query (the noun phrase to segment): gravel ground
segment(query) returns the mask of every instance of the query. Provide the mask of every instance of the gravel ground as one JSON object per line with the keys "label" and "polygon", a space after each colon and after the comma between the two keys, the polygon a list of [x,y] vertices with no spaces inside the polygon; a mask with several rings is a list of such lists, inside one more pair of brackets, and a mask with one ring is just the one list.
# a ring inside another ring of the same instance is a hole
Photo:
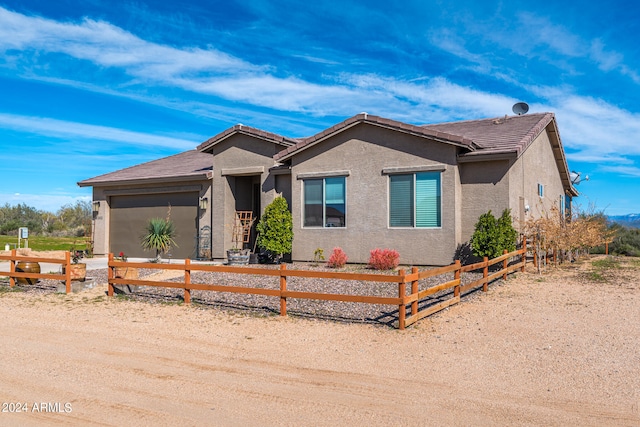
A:
{"label": "gravel ground", "polygon": [[[202,304],[182,305],[179,299],[141,296],[106,298],[106,283],[69,295],[55,293],[55,286],[21,287],[17,293],[0,284],[0,402],[14,404],[14,411],[0,411],[0,426],[48,425],[150,425],[159,426],[236,425],[463,426],[588,426],[599,427],[640,426],[640,285],[640,263],[637,259],[597,257],[537,273],[531,266],[527,272],[514,274],[505,282],[491,284],[487,293],[477,292],[459,303],[402,331],[370,323],[319,320],[315,317],[277,316],[257,305],[254,311]],[[43,402],[70,410],[43,413],[32,409]]]}
{"label": "gravel ground", "polygon": [[[398,311],[397,306],[290,298],[287,301],[287,314],[293,316],[321,319],[338,322],[375,324],[398,327]],[[193,290],[191,296],[192,304],[205,308],[224,310],[249,312],[253,315],[266,316],[279,314],[280,305],[279,298],[270,296]],[[374,282],[294,277],[288,277],[287,282],[287,290],[334,294],[397,297],[399,289],[395,283]],[[213,272],[194,272],[191,276],[192,283],[248,287],[267,289],[279,289],[279,277]],[[179,303],[183,301],[184,293],[183,289],[142,286],[125,297],[152,303]],[[180,272],[170,270],[161,272],[155,269],[140,269],[139,274],[140,278],[172,282],[179,282],[183,280]],[[18,286],[26,292],[41,293],[56,292],[59,282],[51,280],[41,280],[35,285]],[[420,304],[420,310],[449,299],[453,296],[453,289],[447,289],[422,300]],[[445,274],[424,279],[419,282],[419,291],[453,279],[453,274]],[[108,268],[87,271],[87,283],[102,284],[107,282]],[[325,267],[304,263],[296,263],[288,266],[288,270],[336,271]],[[370,270],[360,266],[351,265],[339,271],[381,274],[395,274],[395,272]],[[463,285],[482,278],[482,272],[462,273],[461,281]],[[463,295],[463,302],[476,297],[482,293],[476,289]],[[252,267],[271,269],[279,269],[274,265],[257,265]],[[502,282],[497,279],[490,286],[497,286]],[[410,284],[405,291],[410,293]]]}

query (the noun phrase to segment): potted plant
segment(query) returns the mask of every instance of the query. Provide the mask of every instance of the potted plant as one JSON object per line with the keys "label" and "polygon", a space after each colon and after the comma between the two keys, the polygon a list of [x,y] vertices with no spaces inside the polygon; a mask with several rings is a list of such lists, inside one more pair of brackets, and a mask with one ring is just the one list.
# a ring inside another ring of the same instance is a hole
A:
{"label": "potted plant", "polygon": [[267,206],[257,226],[258,236],[257,241],[257,245],[268,253],[272,255],[276,263],[280,262],[282,255],[291,253],[293,236],[293,225],[291,212],[289,210],[287,201],[284,197],[278,196]]}
{"label": "potted plant", "polygon": [[[83,258],[83,251],[73,250],[71,252],[71,259],[72,263],[69,267],[70,273],[70,279],[73,281],[77,281],[84,282],[86,279],[86,263],[82,263],[78,262]],[[66,274],[66,268],[63,264],[62,270],[63,274]]]}
{"label": "potted plant", "polygon": [[166,219],[160,218],[151,218],[146,228],[146,233],[142,238],[141,244],[144,249],[157,251],[156,252],[155,262],[160,262],[162,253],[166,253],[172,245],[177,246],[174,240],[175,234],[175,227],[173,222],[167,217]]}

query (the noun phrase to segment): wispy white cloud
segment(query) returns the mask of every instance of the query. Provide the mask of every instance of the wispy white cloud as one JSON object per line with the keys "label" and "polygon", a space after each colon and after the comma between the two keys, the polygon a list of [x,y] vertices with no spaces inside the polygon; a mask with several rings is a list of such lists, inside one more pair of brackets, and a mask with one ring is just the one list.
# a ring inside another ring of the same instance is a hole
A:
{"label": "wispy white cloud", "polygon": [[[581,57],[586,53],[587,47],[580,37],[576,35],[561,25],[551,22],[548,18],[527,12],[519,14],[518,23],[511,34],[507,34],[501,33],[505,36],[503,40],[508,43],[512,50],[526,55],[536,51],[537,48],[549,49],[558,54],[569,57]],[[521,50],[521,47],[525,47],[526,51]]]}
{"label": "wispy white cloud", "polygon": [[26,133],[66,139],[90,141],[106,141],[138,146],[156,146],[185,150],[194,148],[199,142],[146,133],[137,132],[116,128],[80,123],[71,122],[49,118],[17,115],[0,113],[0,127]]}
{"label": "wispy white cloud", "polygon": [[[320,82],[311,82],[299,77],[288,76],[270,66],[256,65],[218,50],[212,46],[205,48],[165,46],[146,41],[109,23],[87,19],[74,23],[27,16],[0,8],[0,50],[10,51],[10,55],[38,51],[48,54],[62,54],[103,67],[121,70],[132,79],[99,89],[90,82],[67,80],[68,84],[125,96],[142,97],[147,103],[151,98],[121,90],[126,84],[162,85],[199,94],[276,110],[316,115],[349,116],[364,111],[414,123],[427,123],[473,117],[499,116],[509,112],[515,100],[508,96],[458,84],[445,78],[428,76],[421,80],[405,80],[384,75],[344,73],[330,76],[324,75]],[[528,87],[520,85],[541,100],[531,111],[555,111],[559,119],[565,145],[573,150],[573,156],[585,159],[604,156],[617,165],[628,164],[630,156],[639,155],[639,146],[629,135],[640,135],[640,117],[601,100],[575,95],[569,87]],[[531,14],[521,14],[518,24],[528,37],[515,37],[507,31],[486,32],[500,48],[507,48],[525,57],[547,50],[568,58],[590,56],[604,71],[619,70],[633,77],[633,72],[625,69],[622,57],[604,46],[600,41],[586,41],[547,19]],[[70,123],[54,119],[0,114],[0,125],[6,128],[61,137],[116,141],[129,144],[150,145],[189,149],[201,142],[80,123]],[[496,71],[485,52],[475,51],[460,37],[446,31],[430,37],[442,49],[448,51],[487,73]],[[155,102],[205,114],[219,114],[213,110],[226,108],[206,106],[206,102],[170,100],[158,97]],[[63,81],[58,75],[35,77]],[[508,71],[501,75],[505,79],[510,79]]]}
{"label": "wispy white cloud", "polygon": [[617,72],[621,75],[629,78],[636,84],[640,83],[640,74],[632,67],[625,64],[625,56],[615,50],[607,48],[606,43],[599,37],[590,39],[572,32],[569,28],[554,22],[548,17],[529,12],[520,12],[512,22],[504,22],[496,18],[485,21],[470,17],[463,19],[464,28],[457,27],[455,32],[450,27],[432,29],[428,39],[432,45],[471,64],[476,64],[475,71],[497,77],[501,75],[508,76],[509,72],[505,72],[503,63],[498,60],[492,64],[492,59],[503,57],[502,51],[506,50],[518,56],[510,59],[514,64],[519,64],[523,61],[537,60],[571,74],[580,74],[583,62],[587,60],[604,72]]}
{"label": "wispy white cloud", "polygon": [[151,43],[106,22],[85,19],[80,23],[64,23],[39,17],[30,17],[0,7],[0,49],[24,51],[37,50],[62,53],[78,59],[88,60],[101,66],[126,68],[131,74],[156,79],[168,78],[173,75],[188,73],[195,74],[205,72],[233,73],[241,71],[255,71],[261,68],[211,48],[205,50],[197,48],[180,49]]}
{"label": "wispy white cloud", "polygon": [[624,61],[624,57],[621,53],[611,50],[607,50],[603,41],[599,39],[596,39],[591,42],[590,57],[598,66],[602,70],[606,72],[618,71],[623,75],[630,77],[635,83],[640,83],[640,75],[634,70],[625,65]]}
{"label": "wispy white cloud", "polygon": [[603,156],[611,156],[612,159],[621,157],[640,156],[640,146],[636,137],[640,134],[640,115],[626,111],[602,100],[566,94],[563,98],[550,99],[550,102],[561,121],[561,134],[570,136],[571,147],[578,150],[588,152],[592,157]]}
{"label": "wispy white cloud", "polygon": [[640,178],[640,167],[630,166],[623,166],[617,165],[619,166],[603,164],[601,167],[601,170],[607,172],[615,173],[623,176],[635,178]]}

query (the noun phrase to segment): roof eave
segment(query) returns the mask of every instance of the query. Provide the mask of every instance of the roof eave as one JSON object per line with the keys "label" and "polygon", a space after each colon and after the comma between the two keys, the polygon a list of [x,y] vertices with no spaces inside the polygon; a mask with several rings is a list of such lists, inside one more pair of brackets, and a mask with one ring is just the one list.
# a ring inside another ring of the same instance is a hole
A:
{"label": "roof eave", "polygon": [[140,178],[134,179],[128,179],[96,181],[88,180],[77,182],[78,187],[104,187],[126,185],[137,185],[161,183],[171,182],[202,181],[210,180],[212,175],[210,171],[204,174],[163,177]]}
{"label": "roof eave", "polygon": [[462,163],[481,162],[486,161],[509,160],[515,160],[518,156],[518,152],[515,150],[504,150],[502,151],[496,151],[489,153],[475,152],[460,154],[458,156],[458,163]]}

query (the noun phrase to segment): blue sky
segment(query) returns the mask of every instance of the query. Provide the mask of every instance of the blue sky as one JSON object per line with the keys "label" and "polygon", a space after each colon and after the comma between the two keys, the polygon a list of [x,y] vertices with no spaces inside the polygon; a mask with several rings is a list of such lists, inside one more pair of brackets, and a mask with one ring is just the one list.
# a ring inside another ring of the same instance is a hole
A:
{"label": "blue sky", "polygon": [[640,4],[629,2],[581,2],[423,1],[328,1],[313,3],[273,0],[192,2],[0,0],[0,205],[22,203],[54,213],[60,206],[91,198],[91,189],[75,185],[81,180],[193,148],[237,122],[292,137],[309,136],[362,111],[414,124],[495,117],[511,114],[512,104],[525,100],[532,112],[555,112],[570,168],[591,178],[577,187],[582,195],[576,200],[584,211],[594,207],[610,215],[640,213],[640,44]]}

